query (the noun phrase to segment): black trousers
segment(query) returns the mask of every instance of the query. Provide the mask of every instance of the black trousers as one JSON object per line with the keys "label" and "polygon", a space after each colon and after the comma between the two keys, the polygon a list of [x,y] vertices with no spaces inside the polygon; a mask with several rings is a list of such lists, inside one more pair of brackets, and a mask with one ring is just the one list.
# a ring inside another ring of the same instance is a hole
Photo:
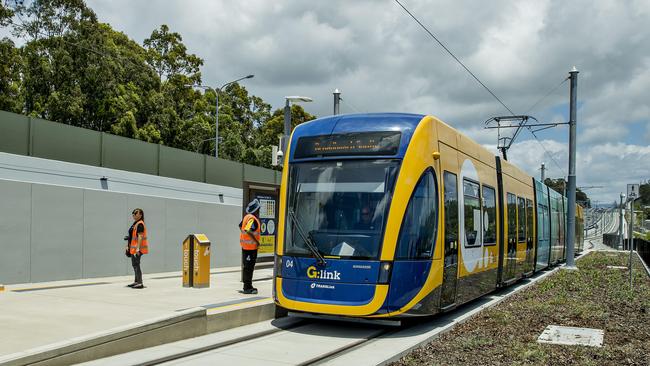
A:
{"label": "black trousers", "polygon": [[243,289],[248,290],[253,288],[252,283],[253,273],[255,266],[257,255],[257,250],[242,250],[242,275]]}
{"label": "black trousers", "polygon": [[141,259],[142,256],[137,254],[131,256],[131,260],[133,268],[134,268],[135,278],[134,282],[137,283],[142,283],[142,272],[140,267]]}

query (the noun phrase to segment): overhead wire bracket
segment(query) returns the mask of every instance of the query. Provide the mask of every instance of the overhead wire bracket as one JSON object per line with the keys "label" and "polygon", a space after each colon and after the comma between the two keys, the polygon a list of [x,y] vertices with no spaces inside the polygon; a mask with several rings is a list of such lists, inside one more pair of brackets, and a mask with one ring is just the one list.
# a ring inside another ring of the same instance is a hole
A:
{"label": "overhead wire bracket", "polygon": [[[568,124],[568,122],[554,123],[540,123],[535,117],[528,115],[511,115],[507,116],[501,116],[493,117],[485,121],[485,129],[497,129],[498,133],[498,140],[497,147],[501,152],[504,160],[507,160],[507,150],[511,147],[522,128],[527,128],[533,133],[560,125]],[[516,128],[515,132],[510,136],[504,136],[501,130],[506,128]],[[543,127],[543,128],[532,130],[536,127]],[[531,120],[535,122],[530,123],[528,122]]]}

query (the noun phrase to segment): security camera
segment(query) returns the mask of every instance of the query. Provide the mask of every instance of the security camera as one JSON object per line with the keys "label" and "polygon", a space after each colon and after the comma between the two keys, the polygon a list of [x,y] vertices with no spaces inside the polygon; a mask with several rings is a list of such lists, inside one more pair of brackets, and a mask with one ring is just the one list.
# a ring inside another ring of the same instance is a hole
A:
{"label": "security camera", "polygon": [[282,150],[279,150],[277,153],[277,155],[278,159],[279,159],[283,158],[283,154]]}

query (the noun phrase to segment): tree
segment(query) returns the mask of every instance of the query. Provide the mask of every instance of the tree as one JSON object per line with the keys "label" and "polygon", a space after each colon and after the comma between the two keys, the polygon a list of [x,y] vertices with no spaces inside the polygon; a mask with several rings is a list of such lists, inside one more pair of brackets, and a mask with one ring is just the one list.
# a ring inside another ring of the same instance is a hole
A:
{"label": "tree", "polygon": [[639,191],[641,204],[646,205],[650,205],[650,180],[645,181],[647,182],[641,184],[639,188]]}
{"label": "tree", "polygon": [[[277,145],[279,139],[284,133],[284,109],[276,109],[269,120],[269,121],[260,127],[260,141],[262,145],[269,146]],[[291,128],[292,130],[297,126],[305,122],[315,119],[316,117],[305,111],[300,105],[295,104],[291,106]]]}
{"label": "tree", "polygon": [[150,37],[144,40],[144,47],[146,51],[146,61],[155,71],[159,77],[160,81],[169,80],[179,75],[187,76],[189,80],[182,80],[188,83],[200,83],[200,74],[199,69],[203,64],[203,60],[195,55],[187,53],[187,48],[182,42],[182,38],[180,34],[175,32],[170,32],[168,26],[164,24],[159,28],[153,31]]}
{"label": "tree", "polygon": [[[13,33],[24,41],[20,48],[8,39],[0,40],[0,108],[54,121],[183,149],[211,154],[214,150],[215,120],[219,112],[220,157],[255,165],[270,166],[272,145],[277,145],[277,135],[282,133],[283,110],[271,112],[271,106],[235,82],[219,92],[219,111],[215,109],[216,95],[214,89],[203,93],[185,85],[201,83],[202,58],[187,51],[180,35],[162,24],[141,45],[99,20],[83,0],[35,0],[28,2],[15,0],[12,7],[0,5],[0,26],[13,25]],[[315,118],[295,105],[292,109],[293,125]],[[14,13],[21,24],[12,24]]]}
{"label": "tree", "polygon": [[23,95],[21,78],[22,64],[22,58],[20,54],[20,50],[16,48],[12,40],[5,38],[0,40],[0,110],[4,110],[20,114],[23,110]]}
{"label": "tree", "polygon": [[9,8],[5,6],[3,2],[0,2],[0,26],[7,26],[7,25],[12,23],[11,19],[14,15],[14,12]]}

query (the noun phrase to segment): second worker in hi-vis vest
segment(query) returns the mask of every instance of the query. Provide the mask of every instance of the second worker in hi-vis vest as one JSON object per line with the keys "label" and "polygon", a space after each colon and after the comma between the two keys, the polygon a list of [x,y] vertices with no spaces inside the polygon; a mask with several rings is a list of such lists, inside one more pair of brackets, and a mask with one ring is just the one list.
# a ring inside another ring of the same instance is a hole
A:
{"label": "second worker in hi-vis vest", "polygon": [[245,294],[257,294],[258,290],[252,286],[253,273],[256,262],[257,254],[260,243],[261,233],[261,226],[259,216],[260,202],[256,199],[250,202],[246,208],[246,214],[239,225],[240,231],[240,244],[242,248],[242,275],[243,289],[241,292]]}
{"label": "second worker in hi-vis vest", "polygon": [[127,241],[126,256],[131,258],[135,276],[134,282],[127,286],[136,289],[140,289],[144,288],[142,279],[141,262],[142,255],[147,254],[148,252],[148,245],[147,230],[144,221],[144,213],[142,209],[137,208],[133,210],[132,214],[134,222],[129,229],[127,235],[124,239]]}

